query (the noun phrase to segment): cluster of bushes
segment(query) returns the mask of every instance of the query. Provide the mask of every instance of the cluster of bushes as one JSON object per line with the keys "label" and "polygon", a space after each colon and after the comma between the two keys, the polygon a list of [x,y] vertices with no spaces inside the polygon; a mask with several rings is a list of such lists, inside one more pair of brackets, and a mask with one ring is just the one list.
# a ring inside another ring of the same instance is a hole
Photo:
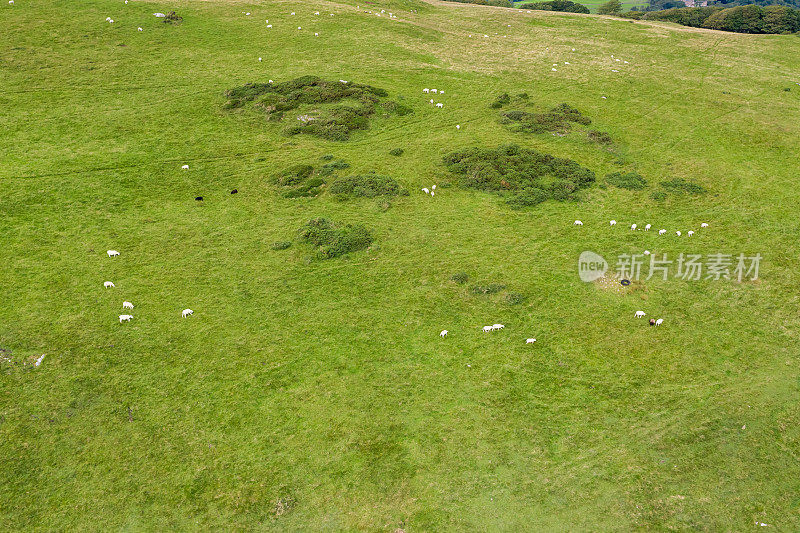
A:
{"label": "cluster of bushes", "polygon": [[314,256],[319,259],[325,259],[337,257],[369,247],[373,243],[373,238],[369,230],[362,225],[344,225],[333,222],[325,218],[314,218],[304,225],[298,230],[298,240],[314,247]]}
{"label": "cluster of bushes", "polygon": [[606,175],[605,181],[616,187],[632,190],[641,190],[647,188],[647,180],[639,174],[635,172],[617,172]]}
{"label": "cluster of bushes", "polygon": [[182,17],[177,15],[175,11],[169,11],[164,18],[163,22],[169,24],[178,24],[182,22]]}
{"label": "cluster of bushes", "polygon": [[512,130],[527,133],[539,133],[554,132],[567,133],[570,129],[572,123],[587,125],[591,124],[591,119],[583,115],[576,109],[565,103],[563,103],[547,112],[541,113],[534,113],[518,110],[507,111],[502,113],[501,123],[509,126]]}
{"label": "cluster of bushes", "polygon": [[742,33],[761,34],[778,34],[791,33],[800,31],[800,10],[785,5],[773,5],[764,7],[757,5],[745,5],[726,8],[718,5],[703,7],[682,7],[650,12],[629,12],[623,15],[627,17],[648,20],[668,21],[687,26]]}
{"label": "cluster of bushes", "polygon": [[577,199],[578,192],[595,182],[595,173],[581,166],[576,162],[514,145],[504,145],[495,149],[471,148],[451,153],[444,158],[444,163],[450,171],[459,176],[459,183],[461,187],[493,192],[503,195],[510,206],[517,208],[535,205],[549,199],[561,201]]}
{"label": "cluster of bushes", "polygon": [[320,194],[326,182],[322,177],[332,175],[336,170],[348,168],[350,166],[345,162],[340,160],[327,163],[320,168],[317,172],[311,164],[299,164],[291,166],[282,171],[272,178],[272,182],[276,185],[288,189],[283,192],[284,198],[314,197]]}
{"label": "cluster of bushes", "polygon": [[[302,105],[337,104],[318,115],[304,115],[297,118],[299,123],[287,128],[287,133],[292,134],[306,133],[327,139],[340,141],[347,140],[352,131],[366,129],[369,124],[369,117],[375,113],[379,105],[385,111],[403,115],[414,112],[411,108],[394,102],[380,102],[380,99],[389,95],[385,90],[362,84],[327,81],[315,76],[303,76],[290,81],[279,83],[251,83],[225,91],[225,95],[228,100],[223,107],[227,109],[242,108],[247,102],[253,102],[255,107],[265,112],[271,121],[282,121],[287,111],[295,110]],[[340,102],[347,99],[347,105]]]}
{"label": "cluster of bushes", "polygon": [[[507,288],[505,284],[491,283],[487,285],[473,285],[469,288],[469,292],[474,295],[490,295],[502,292]],[[503,301],[508,305],[518,305],[527,301],[527,297],[521,293],[515,292],[509,292],[504,295]],[[470,276],[465,272],[459,272],[450,276],[450,280],[461,285],[466,284],[469,280]]]}
{"label": "cluster of bushes", "polygon": [[444,0],[447,1],[462,3],[473,4],[494,6],[499,7],[514,7],[511,0]]}
{"label": "cluster of bushes", "polygon": [[392,178],[378,175],[374,173],[348,176],[336,180],[331,184],[330,193],[340,199],[344,199],[352,197],[357,197],[374,198],[379,196],[392,197],[399,195],[409,195],[408,191],[402,188],[396,180]]}
{"label": "cluster of bushes", "polygon": [[590,11],[586,6],[569,0],[549,0],[551,1],[546,1],[531,3],[522,3],[517,5],[518,8],[533,10],[542,10],[563,12],[580,13],[588,14]]}

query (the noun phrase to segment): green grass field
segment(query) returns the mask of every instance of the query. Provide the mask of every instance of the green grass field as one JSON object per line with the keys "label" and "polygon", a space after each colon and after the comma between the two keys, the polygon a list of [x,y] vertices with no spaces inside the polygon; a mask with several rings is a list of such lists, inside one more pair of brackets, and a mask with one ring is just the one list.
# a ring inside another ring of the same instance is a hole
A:
{"label": "green grass field", "polygon": [[[599,6],[608,0],[584,0],[579,3],[584,5],[590,9],[592,13],[596,13]],[[629,10],[633,7],[645,7],[649,4],[645,1],[633,0],[635,1],[631,1],[621,2],[624,10]],[[515,6],[526,2],[532,2],[536,0],[525,0],[525,2],[515,2]]]}
{"label": "green grass field", "polygon": [[[797,155],[800,145],[800,41],[797,36],[750,36],[607,18],[413,0],[227,1],[18,0],[0,5],[0,345],[0,470],[0,529],[7,531],[177,531],[222,530],[510,531],[751,530],[762,522],[779,531],[800,530],[800,378]],[[377,114],[346,142],[289,134],[255,108],[224,111],[224,91],[248,82],[286,81],[304,75],[369,84],[415,110],[407,116]],[[578,201],[550,202],[514,211],[498,195],[452,186],[427,197],[420,188],[457,181],[441,161],[453,150],[513,143],[577,161],[599,177]],[[577,255],[589,249],[609,259],[647,249],[659,254],[762,254],[758,281],[645,279],[623,294],[578,279]],[[291,164],[321,165],[328,154],[351,165],[341,176],[373,171],[397,179],[411,194],[386,203],[377,199],[284,198],[271,179]],[[565,136],[512,132],[488,105],[502,92],[529,94],[531,110],[574,105],[614,139],[610,148],[589,142],[579,128]],[[368,227],[376,238],[371,248],[331,260],[311,260],[311,250],[295,238],[300,225],[317,216]],[[709,193],[653,199],[661,180],[692,179]],[[636,170],[649,181],[648,190],[633,191],[603,185],[606,173]],[[518,306],[468,288],[493,282],[528,298]],[[442,110],[430,105],[424,87],[444,89]],[[152,14],[176,10],[183,23],[169,26]],[[132,322],[119,324],[123,299],[135,303]],[[655,329],[633,315],[640,309],[666,322]],[[670,230],[667,235],[627,229],[633,222]],[[479,328],[499,321],[506,329],[485,334]],[[449,280],[458,271],[470,274],[466,286]],[[295,241],[287,250],[272,250],[275,241]],[[691,240],[673,233],[697,229]]]}

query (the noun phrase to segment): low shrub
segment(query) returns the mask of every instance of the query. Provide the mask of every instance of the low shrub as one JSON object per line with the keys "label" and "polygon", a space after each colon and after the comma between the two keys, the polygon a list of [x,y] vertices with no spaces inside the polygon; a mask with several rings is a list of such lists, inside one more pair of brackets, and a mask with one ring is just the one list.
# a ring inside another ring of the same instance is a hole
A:
{"label": "low shrub", "polygon": [[641,190],[646,188],[648,184],[646,179],[636,172],[629,172],[625,173],[621,172],[614,172],[606,176],[605,181],[616,187],[631,190]]}
{"label": "low shrub", "polygon": [[312,178],[299,186],[282,194],[286,198],[314,197],[321,193],[321,188],[326,182],[320,178]]}
{"label": "low shrub", "polygon": [[586,6],[569,0],[552,0],[548,1],[518,4],[518,7],[523,9],[555,11],[561,12],[582,13],[587,14],[591,12]]}
{"label": "low shrub", "polygon": [[316,76],[303,76],[286,82],[276,83],[249,83],[226,91],[225,95],[228,100],[222,107],[228,109],[242,108],[247,102],[255,102],[255,107],[266,113],[269,121],[280,121],[284,119],[286,112],[297,109],[302,105],[341,104],[336,106],[315,111],[314,115],[302,115],[298,118],[299,124],[289,126],[286,131],[291,135],[305,133],[336,141],[347,140],[353,131],[367,129],[370,116],[374,114],[378,105],[390,112],[401,115],[413,112],[410,108],[396,102],[385,102],[380,105],[380,99],[389,95],[385,90],[362,84],[323,80]]}
{"label": "low shrub", "polygon": [[350,167],[348,163],[342,160],[338,160],[333,162],[327,163],[320,168],[319,175],[324,176],[328,176],[332,174],[336,171],[346,169]]}
{"label": "low shrub", "polygon": [[182,22],[182,17],[177,15],[175,11],[171,11],[165,15],[163,22],[165,23],[172,24],[178,24]]}
{"label": "low shrub", "polygon": [[494,294],[500,292],[506,288],[506,285],[493,283],[485,286],[473,285],[470,289],[470,293],[478,295],[487,295]]}
{"label": "low shrub", "polygon": [[495,100],[491,103],[489,107],[493,109],[497,109],[501,108],[505,105],[509,104],[512,101],[508,93],[504,93],[497,96]]}
{"label": "low shrub", "polygon": [[402,156],[404,153],[404,149],[400,148],[395,148],[391,150],[390,149],[389,154],[396,157]]}
{"label": "low shrub", "polygon": [[611,136],[606,132],[595,130],[589,130],[587,133],[589,140],[596,142],[600,144],[608,145],[613,143]]}
{"label": "low shrub", "polygon": [[650,196],[652,199],[658,201],[662,201],[666,199],[667,195],[664,191],[654,191]]}
{"label": "low shrub", "polygon": [[271,246],[272,250],[283,250],[287,249],[292,246],[292,242],[290,241],[275,241]]}
{"label": "low shrub", "polygon": [[289,167],[277,175],[274,179],[275,184],[282,186],[292,186],[302,183],[315,172],[313,166],[306,164],[297,164]]}
{"label": "low shrub", "polygon": [[694,182],[680,178],[674,178],[674,179],[660,182],[660,185],[666,190],[675,194],[683,194],[698,195],[706,193],[707,191],[704,187]]}
{"label": "low shrub", "polygon": [[330,193],[341,199],[352,197],[361,197],[372,198],[380,196],[386,196],[391,197],[399,195],[408,195],[407,191],[401,188],[398,182],[392,178],[372,173],[348,176],[336,180],[331,184]]}
{"label": "low shrub", "polygon": [[513,8],[514,6],[511,0],[444,0],[447,1],[461,3],[484,5],[499,7],[506,7]]}
{"label": "low shrub", "polygon": [[504,145],[495,149],[477,148],[469,148],[451,153],[444,158],[444,163],[450,171],[458,176],[459,185],[463,187],[493,192],[504,195],[511,206],[520,207],[535,205],[548,199],[561,200],[577,199],[577,193],[595,182],[595,176],[592,171],[581,166],[575,161],[559,158],[530,149],[512,145]]}
{"label": "low shrub", "polygon": [[341,225],[324,218],[314,218],[304,225],[298,231],[298,237],[301,242],[306,243],[314,247],[315,256],[320,259],[325,259],[337,257],[369,247],[373,243],[373,238],[369,230],[362,225]]}
{"label": "low shrub", "polygon": [[465,272],[459,272],[455,274],[453,274],[450,278],[450,280],[456,282],[454,283],[463,284],[467,283],[469,279],[469,275]]}
{"label": "low shrub", "polygon": [[505,297],[505,303],[509,305],[518,305],[523,304],[527,300],[526,296],[520,293],[514,292],[509,292]]}
{"label": "low shrub", "polygon": [[571,128],[571,123],[586,125],[591,124],[591,119],[582,114],[576,109],[563,102],[558,106],[545,113],[531,113],[526,111],[516,110],[506,111],[501,114],[501,123],[506,125],[514,131],[537,134],[551,132],[567,133]]}

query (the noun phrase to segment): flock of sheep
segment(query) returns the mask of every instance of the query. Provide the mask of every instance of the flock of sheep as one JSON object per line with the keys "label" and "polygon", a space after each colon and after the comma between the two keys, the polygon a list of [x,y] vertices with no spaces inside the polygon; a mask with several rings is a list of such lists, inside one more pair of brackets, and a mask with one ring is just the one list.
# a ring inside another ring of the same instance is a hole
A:
{"label": "flock of sheep", "polygon": [[[128,322],[134,317],[130,314],[121,314],[119,317],[119,323]],[[130,310],[134,309],[134,304],[129,301],[123,301],[122,305],[123,309]],[[194,311],[187,308],[182,311],[182,318],[186,318],[193,315]],[[107,253],[108,257],[113,258],[119,256],[120,252],[113,250],[108,250]],[[104,288],[115,288],[115,284],[110,281],[104,281]]]}
{"label": "flock of sheep", "polygon": [[[498,331],[503,329],[506,327],[502,324],[495,324],[491,325],[488,325],[481,328],[484,333],[489,332]],[[442,330],[439,335],[442,339],[447,336],[449,332],[448,330]],[[534,338],[526,338],[526,344],[534,344],[537,340]]]}
{"label": "flock of sheep", "polygon": [[[649,231],[653,225],[647,223],[643,228],[639,228],[637,224],[633,223],[630,228],[630,229],[634,231],[638,230]],[[667,229],[660,229],[658,232],[659,236],[663,236],[667,233]],[[574,220],[573,225],[579,226],[583,226],[583,222],[580,220]],[[609,225],[612,226],[618,225],[616,220],[610,220]],[[686,235],[690,237],[694,235],[695,231],[689,230]],[[705,223],[701,223],[700,228],[706,228],[710,225],[704,222]],[[678,237],[684,235],[679,229],[675,232]]]}

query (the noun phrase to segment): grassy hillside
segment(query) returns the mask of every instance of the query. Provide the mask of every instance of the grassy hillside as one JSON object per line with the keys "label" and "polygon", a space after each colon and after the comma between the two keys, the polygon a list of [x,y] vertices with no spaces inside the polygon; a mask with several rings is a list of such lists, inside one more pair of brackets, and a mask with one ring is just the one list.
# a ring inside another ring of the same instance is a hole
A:
{"label": "grassy hillside", "polygon": [[[463,531],[684,529],[742,531],[762,522],[785,532],[800,528],[798,274],[797,156],[800,140],[800,39],[795,36],[749,36],[597,17],[403,0],[204,2],[17,0],[0,5],[0,328],[0,402],[0,522],[3,530],[280,530]],[[415,111],[407,115],[377,112],[343,143],[284,131],[313,105],[289,111],[279,123],[251,105],[225,111],[225,91],[249,82],[284,82],[305,75],[368,84]],[[454,150],[510,143],[576,161],[599,177],[579,198],[513,211],[498,194],[460,187],[441,159]],[[589,249],[609,259],[646,249],[658,254],[761,253],[759,281],[643,280],[622,293],[578,279],[577,257]],[[287,199],[273,178],[292,164],[322,167],[328,154],[351,165],[327,178],[372,172],[396,179],[410,196],[340,200],[326,191],[317,197]],[[501,123],[490,103],[504,92],[530,94],[526,110],[540,112],[568,102],[614,140],[608,146],[589,141],[581,126],[565,136],[517,132]],[[315,216],[369,228],[375,240],[369,249],[321,261],[297,237],[298,228]],[[606,173],[638,171],[650,184],[640,192],[604,185]],[[705,195],[654,194],[676,177],[707,188]],[[639,308],[666,323],[655,329],[633,315]],[[169,26],[152,14],[175,10],[184,21]],[[131,323],[119,324],[123,299],[135,303]],[[627,229],[633,222],[670,230],[667,235]],[[471,286],[506,285],[501,293],[485,296]],[[506,329],[484,334],[479,328],[499,321]],[[461,271],[470,275],[466,285],[450,280]],[[275,241],[293,241],[291,248],[273,251]],[[442,96],[421,93],[427,86],[446,90]],[[526,299],[514,306],[507,298],[513,291]],[[433,199],[419,190],[439,183]],[[673,233],[697,229],[691,240]]]}

